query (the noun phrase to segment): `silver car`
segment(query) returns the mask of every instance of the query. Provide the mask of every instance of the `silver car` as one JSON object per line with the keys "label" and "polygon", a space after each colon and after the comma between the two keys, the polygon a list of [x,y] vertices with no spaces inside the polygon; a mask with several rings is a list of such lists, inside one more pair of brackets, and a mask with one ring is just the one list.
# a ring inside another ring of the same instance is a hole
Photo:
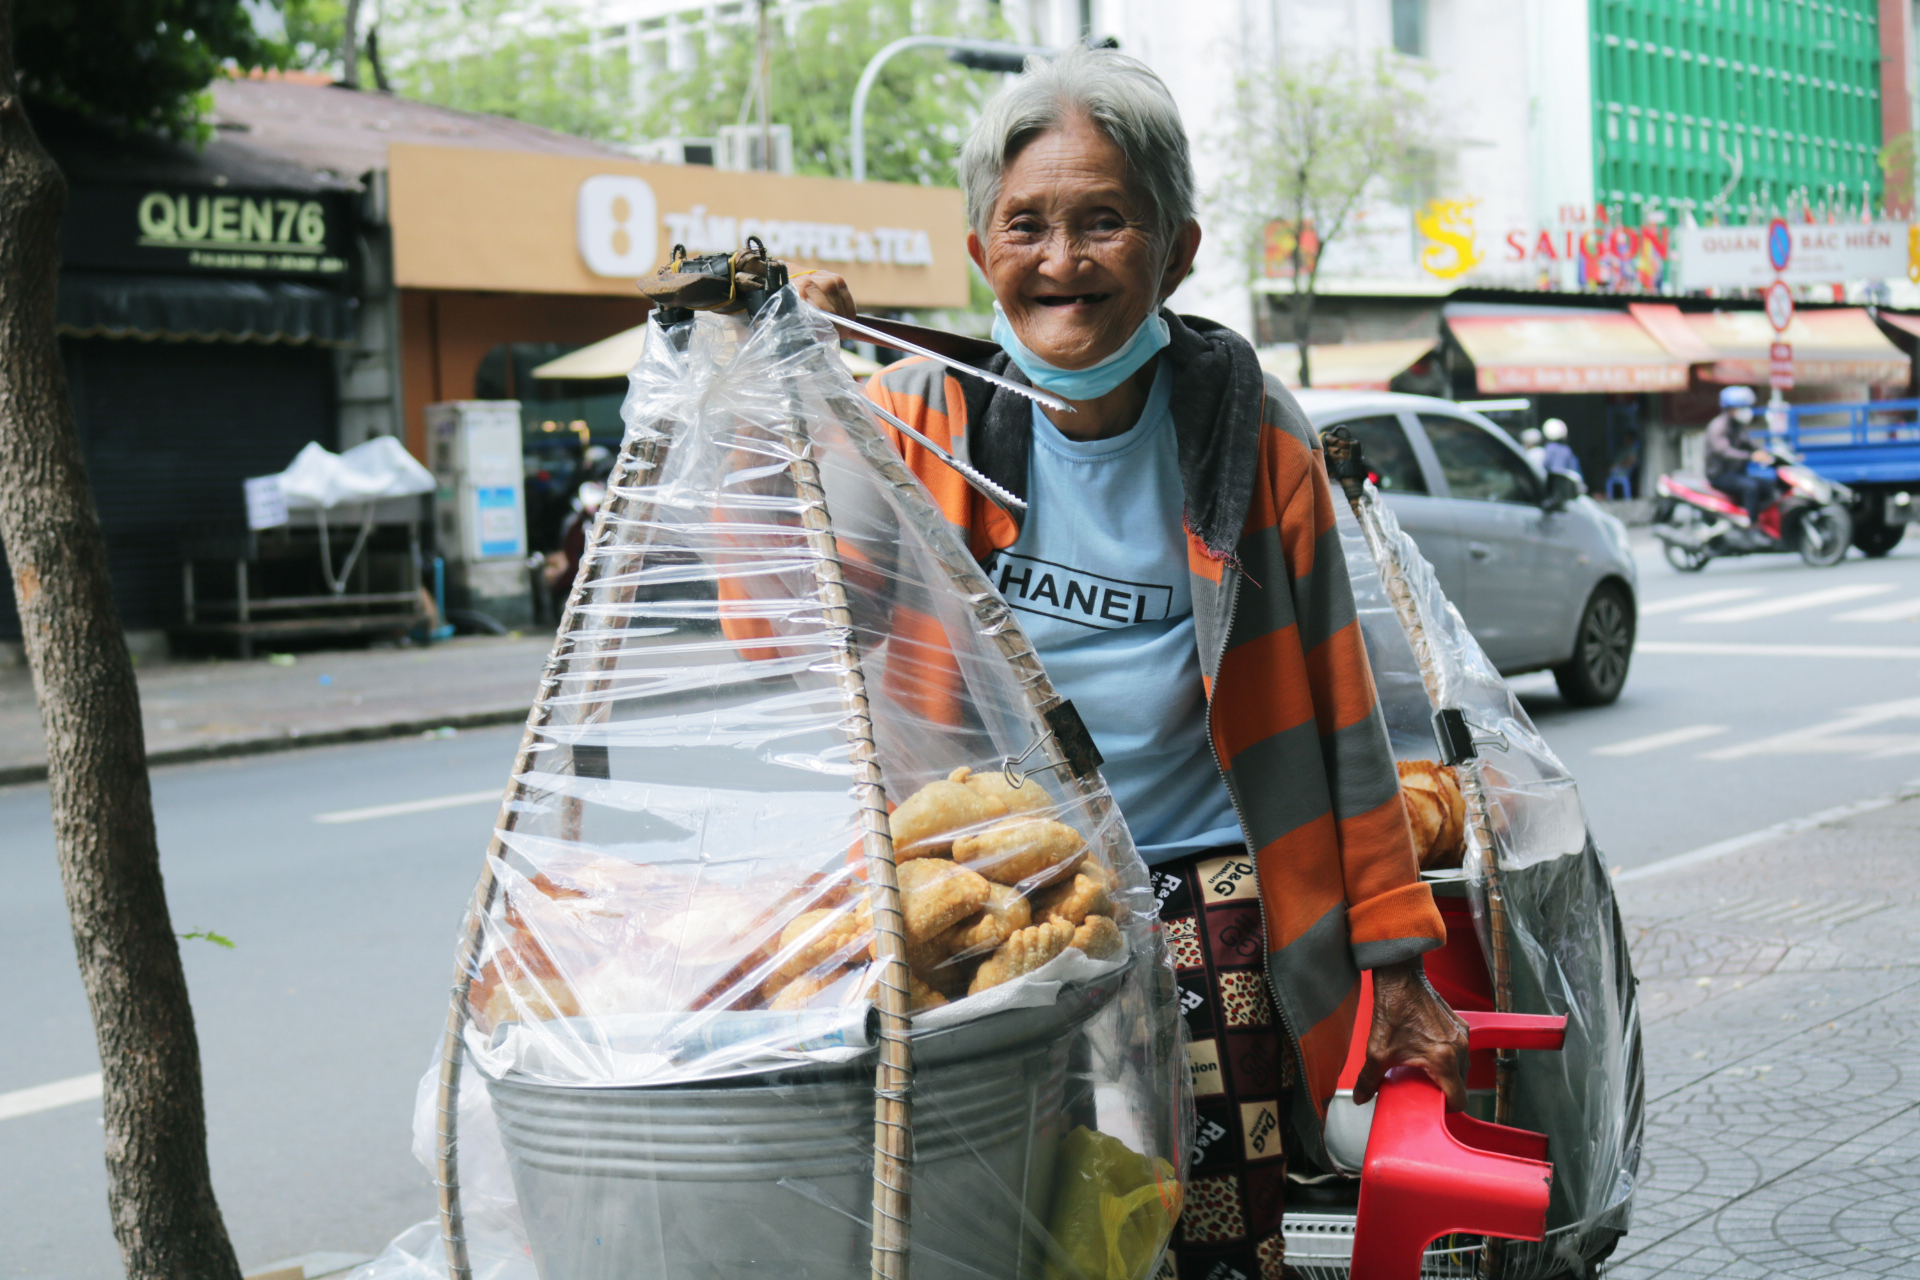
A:
{"label": "silver car", "polygon": [[1624,525],[1585,496],[1584,485],[1571,473],[1542,474],[1506,433],[1482,417],[1449,401],[1405,394],[1304,390],[1295,395],[1318,432],[1343,425],[1362,443],[1366,462],[1389,507],[1432,564],[1441,584],[1490,658],[1506,676],[1550,668],[1563,697],[1577,706],[1605,705],[1617,699],[1628,676],[1637,619],[1636,570]]}

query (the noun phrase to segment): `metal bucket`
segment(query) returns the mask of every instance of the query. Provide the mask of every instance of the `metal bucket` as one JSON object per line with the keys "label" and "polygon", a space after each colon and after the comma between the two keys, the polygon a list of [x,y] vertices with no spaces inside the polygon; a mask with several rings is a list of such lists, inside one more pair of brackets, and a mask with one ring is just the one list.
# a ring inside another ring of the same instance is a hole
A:
{"label": "metal bucket", "polygon": [[[719,1085],[629,1089],[570,1088],[505,1081],[488,1082],[537,1269],[543,1280],[738,1280],[775,1274],[786,1280],[856,1280],[869,1274],[872,1185],[873,1101],[871,1068],[759,1077]],[[1068,1125],[1066,1086],[1073,1037],[1067,1034],[983,1057],[940,1056],[917,1069],[913,1089],[914,1154],[911,1236],[914,1280],[1022,1280],[1037,1275],[1044,1253],[1055,1150]]]}

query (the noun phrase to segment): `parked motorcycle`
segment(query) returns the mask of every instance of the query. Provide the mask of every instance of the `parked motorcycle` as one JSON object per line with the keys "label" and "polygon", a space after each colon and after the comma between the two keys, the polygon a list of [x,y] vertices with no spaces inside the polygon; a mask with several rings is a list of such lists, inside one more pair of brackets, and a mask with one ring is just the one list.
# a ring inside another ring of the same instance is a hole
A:
{"label": "parked motorcycle", "polygon": [[1807,564],[1824,568],[1842,560],[1852,539],[1851,492],[1845,486],[1816,474],[1792,450],[1776,447],[1770,450],[1780,490],[1774,501],[1750,525],[1741,506],[1697,475],[1668,474],[1660,477],[1653,533],[1663,544],[1668,562],[1682,572],[1699,572],[1713,557],[1798,552]]}

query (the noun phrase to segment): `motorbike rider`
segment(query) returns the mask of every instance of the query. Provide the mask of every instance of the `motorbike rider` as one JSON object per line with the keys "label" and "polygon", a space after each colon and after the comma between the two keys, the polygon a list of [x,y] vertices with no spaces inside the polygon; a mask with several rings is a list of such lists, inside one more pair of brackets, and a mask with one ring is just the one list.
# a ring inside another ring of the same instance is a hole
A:
{"label": "motorbike rider", "polygon": [[1705,435],[1709,485],[1743,505],[1746,513],[1746,527],[1751,527],[1775,497],[1775,483],[1772,477],[1752,476],[1747,470],[1749,462],[1772,463],[1772,455],[1757,446],[1746,430],[1754,418],[1755,393],[1747,386],[1728,386],[1720,394],[1721,412],[1709,422]]}
{"label": "motorbike rider", "polygon": [[1565,421],[1551,417],[1542,424],[1542,435],[1545,442],[1541,459],[1542,468],[1546,471],[1566,471],[1579,475],[1581,471],[1577,456],[1567,442],[1569,431]]}

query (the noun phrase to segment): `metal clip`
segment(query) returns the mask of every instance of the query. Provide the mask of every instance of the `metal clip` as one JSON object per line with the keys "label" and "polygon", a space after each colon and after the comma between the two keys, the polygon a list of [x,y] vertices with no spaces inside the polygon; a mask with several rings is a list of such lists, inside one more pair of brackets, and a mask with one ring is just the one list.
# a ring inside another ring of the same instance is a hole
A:
{"label": "metal clip", "polygon": [[1434,713],[1433,726],[1442,764],[1453,766],[1478,757],[1478,747],[1497,746],[1504,752],[1510,752],[1512,747],[1504,731],[1483,726],[1466,719],[1464,712],[1457,708],[1444,708]]}
{"label": "metal clip", "polygon": [[1022,771],[1016,768],[1055,736],[1054,731],[1050,730],[1037,739],[1017,757],[1008,757],[1004,759],[1001,769],[1002,774],[1010,787],[1019,790],[1032,775],[1057,770],[1067,766],[1069,762],[1063,761]]}

